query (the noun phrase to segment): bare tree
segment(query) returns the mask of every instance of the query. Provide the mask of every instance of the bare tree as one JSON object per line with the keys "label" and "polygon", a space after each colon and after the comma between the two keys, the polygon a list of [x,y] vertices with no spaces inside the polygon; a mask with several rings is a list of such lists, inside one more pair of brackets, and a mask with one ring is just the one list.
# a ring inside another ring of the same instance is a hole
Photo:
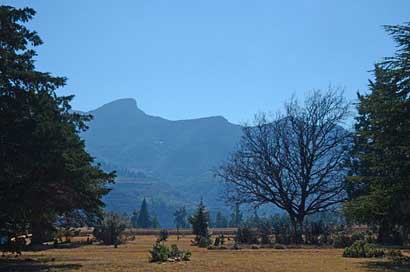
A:
{"label": "bare tree", "polygon": [[257,206],[268,203],[274,204],[288,213],[293,226],[293,242],[301,242],[304,218],[308,215],[331,209],[344,198],[344,178],[346,174],[345,162],[348,157],[348,148],[350,141],[350,133],[340,126],[349,115],[349,103],[344,99],[342,91],[330,88],[327,92],[315,91],[309,94],[301,106],[294,97],[285,106],[285,112],[270,120],[263,114],[256,116],[254,125],[243,127],[243,135],[237,151],[231,155],[230,159],[216,171],[216,175],[220,177],[226,183],[227,191],[226,197],[228,202],[241,203],[251,203]]}

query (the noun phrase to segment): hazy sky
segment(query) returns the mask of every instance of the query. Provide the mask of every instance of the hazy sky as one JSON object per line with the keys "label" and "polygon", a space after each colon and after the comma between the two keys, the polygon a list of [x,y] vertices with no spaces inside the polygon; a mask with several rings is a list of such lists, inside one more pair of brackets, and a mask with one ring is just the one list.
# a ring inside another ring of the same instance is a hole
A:
{"label": "hazy sky", "polygon": [[365,91],[373,64],[386,56],[392,55],[394,48],[391,40],[382,29],[381,25],[402,23],[410,20],[410,1],[372,0],[325,0],[287,1],[191,0],[179,1],[131,0],[127,1],[55,0],[21,1],[2,1],[2,3],[18,6],[31,6],[39,13],[29,26],[38,31],[45,43],[39,48],[37,66],[41,70],[68,77],[68,85],[60,94],[75,94],[74,109],[91,110],[115,99],[133,97],[145,112],[173,120],[218,115],[222,115],[232,122],[237,123],[251,119],[257,111],[277,111],[283,102],[294,93],[299,96],[312,89],[325,88],[330,84],[344,87],[349,98],[354,99],[358,90]]}

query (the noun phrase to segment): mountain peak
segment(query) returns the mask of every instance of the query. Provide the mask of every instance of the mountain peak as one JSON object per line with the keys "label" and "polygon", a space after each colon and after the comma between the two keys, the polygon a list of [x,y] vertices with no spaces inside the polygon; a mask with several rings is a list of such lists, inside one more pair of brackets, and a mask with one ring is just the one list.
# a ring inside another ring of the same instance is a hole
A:
{"label": "mountain peak", "polygon": [[92,112],[94,112],[98,111],[99,112],[104,112],[108,114],[112,114],[114,115],[118,114],[129,115],[145,115],[145,114],[142,110],[138,108],[136,100],[133,98],[121,98],[123,99],[118,99],[103,105],[97,109]]}
{"label": "mountain peak", "polygon": [[118,99],[103,105],[102,107],[109,106],[123,107],[130,108],[138,108],[136,100],[133,98],[120,98],[122,99]]}

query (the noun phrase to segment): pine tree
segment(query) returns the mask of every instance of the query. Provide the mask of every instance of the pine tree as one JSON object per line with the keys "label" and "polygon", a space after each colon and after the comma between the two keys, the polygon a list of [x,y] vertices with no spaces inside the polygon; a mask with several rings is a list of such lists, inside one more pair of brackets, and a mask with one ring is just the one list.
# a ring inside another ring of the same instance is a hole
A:
{"label": "pine tree", "polygon": [[219,211],[216,216],[215,223],[215,227],[220,228],[226,228],[228,225],[227,218],[222,214],[223,213]]}
{"label": "pine tree", "polygon": [[353,153],[352,172],[347,185],[350,200],[347,204],[345,209],[350,218],[357,222],[379,225],[379,238],[381,242],[389,240],[395,230],[409,231],[410,227],[410,102],[410,44],[410,24],[403,26],[387,26],[386,29],[396,42],[398,50],[393,58],[388,58],[383,62],[376,65],[374,71],[374,80],[369,83],[370,94],[359,95],[358,111],[359,115],[356,119],[356,135]]}
{"label": "pine tree", "polygon": [[176,210],[174,214],[174,221],[177,229],[183,228],[187,228],[188,227],[187,218],[187,212],[185,207],[183,207],[181,208]]}
{"label": "pine tree", "polygon": [[234,207],[233,211],[231,215],[231,219],[229,225],[231,227],[239,227],[243,220],[243,218],[242,214],[240,210],[240,206],[237,202]]}
{"label": "pine tree", "polygon": [[209,240],[210,237],[208,229],[209,225],[209,213],[204,205],[202,199],[198,205],[196,212],[189,218],[189,222],[191,223],[193,231],[193,234],[197,237],[194,239],[198,242],[201,240]]}
{"label": "pine tree", "polygon": [[138,217],[136,224],[138,228],[150,228],[152,225],[151,217],[150,217],[147,204],[146,201],[145,197],[142,202]]}
{"label": "pine tree", "polygon": [[92,116],[72,112],[70,104],[74,96],[58,96],[55,91],[66,84],[66,79],[36,70],[34,63],[35,47],[41,45],[42,41],[35,31],[31,31],[23,25],[34,17],[35,12],[32,8],[17,9],[10,6],[0,6],[0,173],[0,234],[9,236],[29,232],[33,234],[32,243],[44,242],[58,217],[77,210],[90,218],[100,215],[104,204],[101,199],[109,190],[106,185],[114,179],[115,173],[104,173],[86,151],[84,142],[78,134],[87,129],[86,123]]}

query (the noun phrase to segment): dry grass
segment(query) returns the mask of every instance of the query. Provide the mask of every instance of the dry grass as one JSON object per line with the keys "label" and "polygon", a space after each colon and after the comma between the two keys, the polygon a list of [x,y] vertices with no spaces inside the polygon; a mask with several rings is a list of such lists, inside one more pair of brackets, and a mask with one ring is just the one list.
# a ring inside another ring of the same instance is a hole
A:
{"label": "dry grass", "polygon": [[169,238],[168,244],[176,243],[182,249],[188,249],[192,251],[192,260],[188,262],[155,264],[148,262],[148,252],[155,240],[155,236],[137,236],[136,239],[118,247],[98,245],[90,245],[67,249],[52,249],[35,252],[26,252],[17,260],[13,257],[9,259],[5,258],[0,262],[0,271],[85,271],[89,272],[94,271],[102,272],[107,271],[240,271],[276,271],[291,272],[310,271],[314,272],[327,271],[335,272],[340,271],[401,271],[399,272],[410,271],[410,268],[403,265],[393,264],[386,260],[380,259],[354,259],[341,257],[342,251],[338,249],[289,249],[283,250],[267,249],[218,250],[201,249],[190,245],[191,236],[185,237],[178,241],[174,235]]}

